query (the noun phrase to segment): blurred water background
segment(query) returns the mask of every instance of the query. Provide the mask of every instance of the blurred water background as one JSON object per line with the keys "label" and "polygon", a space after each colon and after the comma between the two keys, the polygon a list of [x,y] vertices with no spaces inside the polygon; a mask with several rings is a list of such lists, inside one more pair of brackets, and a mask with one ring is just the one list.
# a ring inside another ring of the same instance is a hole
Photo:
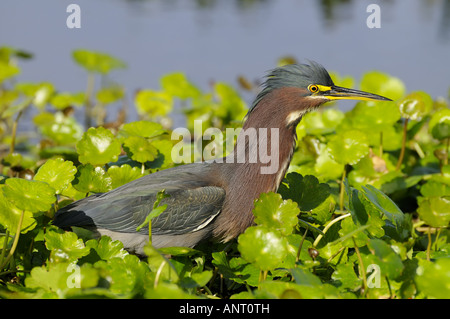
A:
{"label": "blurred water background", "polygon": [[[342,75],[351,75],[358,81],[365,71],[379,70],[400,78],[406,85],[408,91],[423,90],[435,97],[448,97],[450,84],[450,0],[208,0],[1,0],[0,5],[0,44],[25,50],[34,54],[33,59],[21,62],[22,71],[17,80],[29,82],[51,81],[58,90],[74,92],[85,91],[87,73],[73,62],[71,54],[74,49],[82,48],[106,52],[127,62],[127,69],[113,71],[109,79],[125,86],[131,102],[133,93],[140,88],[159,89],[159,77],[170,72],[182,71],[199,87],[206,90],[212,81],[224,81],[237,86],[237,76],[242,75],[250,79],[260,79],[267,70],[275,66],[280,57],[290,55],[301,61],[311,59]],[[66,27],[67,5],[77,3],[81,9],[81,29],[70,29]],[[370,14],[365,10],[373,2],[381,7],[381,29],[369,29],[365,22]],[[137,119],[135,110],[131,106],[128,121]],[[338,105],[344,109],[355,103],[347,101]],[[179,117],[174,126],[184,125]],[[250,103],[253,95],[244,97]]]}

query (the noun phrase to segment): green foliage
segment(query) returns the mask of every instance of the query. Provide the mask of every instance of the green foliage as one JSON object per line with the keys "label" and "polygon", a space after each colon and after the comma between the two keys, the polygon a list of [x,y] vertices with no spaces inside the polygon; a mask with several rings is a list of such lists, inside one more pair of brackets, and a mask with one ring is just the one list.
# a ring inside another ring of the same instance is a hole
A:
{"label": "green foliage", "polygon": [[[434,100],[424,92],[408,92],[401,80],[377,71],[364,74],[359,85],[361,89],[390,97],[395,102],[359,102],[348,112],[339,111],[334,104],[305,115],[297,129],[298,141],[289,170],[276,193],[262,194],[254,206],[255,224],[231,242],[200,245],[194,249],[185,247],[170,247],[159,250],[150,245],[145,247],[146,257],[140,258],[125,251],[122,243],[104,236],[96,240],[87,230],[64,231],[52,225],[52,218],[58,209],[74,201],[96,193],[107,192],[138,178],[173,166],[170,116],[177,102],[186,118],[188,128],[192,133],[194,120],[203,119],[203,131],[210,127],[239,127],[248,107],[238,89],[227,83],[215,82],[210,91],[203,91],[183,73],[172,73],[161,77],[160,88],[143,88],[132,98],[140,120],[126,123],[120,116],[112,122],[105,123],[107,106],[122,103],[129,95],[119,83],[95,88],[95,76],[107,77],[111,71],[126,67],[123,62],[107,54],[83,50],[73,51],[74,61],[88,72],[87,92],[61,92],[51,83],[17,83],[15,76],[21,72],[19,60],[32,57],[29,53],[3,46],[0,50],[0,258],[0,298],[371,298],[449,298],[450,240],[450,167],[449,163],[450,113],[447,100]],[[36,133],[32,140],[16,130],[23,113],[33,107],[32,125]],[[358,84],[354,79],[333,74],[334,81],[339,85],[351,87]],[[151,220],[166,208],[157,203],[141,227],[151,227]],[[81,124],[73,110],[81,107],[88,120]],[[241,78],[240,82],[251,90],[251,83]],[[285,58],[279,63],[291,63],[292,58]]]}
{"label": "green foliage", "polygon": [[91,72],[106,74],[115,69],[125,67],[125,63],[119,59],[105,53],[79,49],[73,52],[73,57],[76,63],[78,64],[88,71]]}
{"label": "green foliage", "polygon": [[102,127],[97,128],[89,128],[89,130],[83,134],[82,139],[77,144],[77,151],[79,155],[79,161],[84,164],[101,165],[118,160],[118,156],[121,152],[120,143],[116,138],[109,130]]}

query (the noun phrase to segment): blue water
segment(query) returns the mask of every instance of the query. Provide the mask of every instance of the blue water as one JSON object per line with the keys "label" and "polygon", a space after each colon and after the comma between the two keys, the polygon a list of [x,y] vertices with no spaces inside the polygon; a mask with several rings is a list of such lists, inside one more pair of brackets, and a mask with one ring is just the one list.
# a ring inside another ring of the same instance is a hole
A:
{"label": "blue water", "polygon": [[[450,0],[411,0],[359,1],[265,0],[165,0],[73,0],[69,1],[57,0],[1,0],[0,5],[0,45],[7,45],[30,51],[35,55],[32,60],[21,62],[22,72],[17,80],[30,82],[49,81],[54,83],[59,91],[84,91],[86,84],[86,73],[71,60],[71,52],[78,48],[103,51],[124,60],[129,65],[127,69],[114,71],[109,78],[126,86],[130,99],[136,89],[145,88],[159,89],[159,77],[169,72],[182,71],[200,87],[206,90],[211,80],[225,81],[237,86],[236,77],[241,74],[252,80],[261,78],[267,70],[275,66],[279,56],[292,55],[301,61],[305,58],[315,60],[330,70],[359,79],[364,72],[374,69],[383,71],[402,79],[409,91],[425,90],[435,98],[448,96],[450,85]],[[366,24],[367,6],[373,2],[381,7],[381,29],[369,29]],[[72,2],[81,7],[81,29],[68,29],[66,8]],[[353,102],[338,104],[345,109]],[[135,114],[132,107],[129,120],[134,119]]]}

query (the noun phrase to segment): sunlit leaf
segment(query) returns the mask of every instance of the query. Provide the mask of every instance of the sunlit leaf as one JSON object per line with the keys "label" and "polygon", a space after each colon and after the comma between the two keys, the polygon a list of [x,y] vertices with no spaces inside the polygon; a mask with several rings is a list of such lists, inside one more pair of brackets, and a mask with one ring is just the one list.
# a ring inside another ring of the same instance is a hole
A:
{"label": "sunlit leaf", "polygon": [[39,181],[31,181],[19,178],[10,178],[5,181],[5,187],[2,188],[5,198],[15,205],[17,208],[32,212],[37,212],[48,211],[56,200],[55,194],[55,190],[46,183]]}
{"label": "sunlit leaf", "polygon": [[125,68],[126,64],[121,60],[110,55],[105,53],[79,49],[74,51],[73,51],[72,55],[76,63],[81,66],[88,71],[91,72],[106,74],[115,69],[121,68]]}
{"label": "sunlit leaf", "polygon": [[128,254],[128,252],[124,250],[122,242],[118,241],[112,241],[108,236],[101,236],[100,240],[94,239],[89,240],[85,244],[87,248],[94,249],[100,258],[104,260],[108,260],[112,258],[122,258]]}
{"label": "sunlit leaf", "polygon": [[362,284],[362,280],[357,276],[355,272],[353,263],[346,263],[337,265],[336,270],[332,273],[332,278],[336,283],[338,285],[343,288],[355,289],[359,288]]}
{"label": "sunlit leaf", "polygon": [[78,239],[77,235],[73,232],[65,232],[59,229],[51,228],[47,230],[44,236],[47,249],[52,250],[52,257],[55,262],[68,261],[68,262],[76,260],[88,254],[90,249],[83,243],[82,239]]}
{"label": "sunlit leaf", "polygon": [[88,131],[84,133],[82,139],[78,142],[76,146],[80,162],[86,164],[88,163],[94,165],[102,165],[109,162],[113,162],[118,160],[118,156],[121,152],[120,142],[115,137],[109,130],[102,127],[95,128],[91,127]]}
{"label": "sunlit leaf", "polygon": [[450,197],[430,197],[419,201],[419,207],[417,211],[421,219],[424,220],[428,224],[433,227],[447,227],[450,221]]}
{"label": "sunlit leaf", "polygon": [[56,108],[60,110],[62,110],[70,106],[74,106],[78,107],[82,106],[85,102],[85,93],[82,92],[78,93],[62,92],[56,94],[51,98],[50,103],[52,105]]}
{"label": "sunlit leaf", "polygon": [[75,144],[82,137],[83,131],[82,127],[74,118],[69,116],[65,116],[62,112],[57,112],[53,114],[48,112],[42,112],[33,118],[33,122],[37,125],[41,133],[46,137],[52,140],[58,145],[68,145]]}
{"label": "sunlit leaf", "polygon": [[444,140],[442,139],[450,138],[450,121],[448,122],[442,122],[437,124],[433,127],[432,132],[433,137],[439,140]]}
{"label": "sunlit leaf", "polygon": [[136,179],[142,177],[141,170],[136,167],[132,167],[129,165],[125,164],[120,166],[112,166],[108,169],[107,174],[111,179],[111,188],[113,189],[123,185]]}
{"label": "sunlit leaf", "polygon": [[278,232],[270,229],[265,226],[249,227],[244,233],[239,236],[238,241],[238,248],[241,253],[243,258],[249,262],[253,263],[262,270],[269,270],[279,266],[286,256],[288,252],[288,241]]}
{"label": "sunlit leaf", "polygon": [[20,73],[20,68],[14,65],[1,61],[0,62],[0,83],[1,83],[7,79],[8,79],[17,75]]}
{"label": "sunlit leaf", "polygon": [[400,79],[393,77],[381,72],[373,71],[364,74],[361,82],[360,88],[364,91],[381,95],[389,98],[395,101],[400,98],[405,94],[406,90],[404,83]]}
{"label": "sunlit leaf", "polygon": [[335,161],[341,164],[348,164],[353,165],[359,162],[364,156],[368,154],[369,150],[368,142],[366,136],[361,131],[351,130],[334,135],[330,140],[328,144],[328,149],[331,155]]}
{"label": "sunlit leaf", "polygon": [[228,122],[233,119],[242,118],[247,112],[247,108],[245,103],[234,88],[227,84],[222,82],[215,83],[214,89],[219,101],[219,104],[215,112],[218,117]]}
{"label": "sunlit leaf", "polygon": [[125,93],[123,87],[119,86],[112,86],[108,87],[104,87],[97,91],[96,96],[99,103],[104,104],[109,104],[117,101],[123,98]]}
{"label": "sunlit leaf", "polygon": [[136,94],[135,99],[135,103],[139,114],[146,115],[151,118],[159,116],[165,116],[172,111],[174,102],[171,95],[165,92],[161,92],[149,90],[141,90]]}
{"label": "sunlit leaf", "polygon": [[9,231],[11,235],[16,235],[17,230],[22,213],[24,214],[20,230],[21,233],[25,233],[35,228],[37,223],[33,215],[30,211],[24,211],[18,208],[9,201],[4,195],[2,190],[7,186],[3,185],[0,185],[0,224]]}
{"label": "sunlit leaf", "polygon": [[[404,266],[400,257],[387,243],[382,240],[378,239],[371,239],[368,244],[368,248],[374,253],[370,257],[374,256],[376,259],[369,258],[369,260],[372,260],[372,263],[380,267],[381,273],[391,279],[395,279],[400,276],[403,270]],[[367,261],[365,264],[369,264]]]}
{"label": "sunlit leaf", "polygon": [[449,108],[446,108],[439,110],[433,114],[430,120],[428,125],[429,129],[429,132],[433,134],[433,130],[438,124],[443,123],[450,125],[450,110]]}
{"label": "sunlit leaf", "polygon": [[450,185],[445,184],[435,180],[429,180],[429,181],[422,185],[420,189],[420,193],[425,197],[433,197],[450,196]]}
{"label": "sunlit leaf", "polygon": [[41,108],[45,106],[50,99],[53,94],[55,89],[52,83],[48,82],[36,83],[27,83],[21,82],[16,85],[16,89],[21,92],[26,96],[31,98],[34,105]]}
{"label": "sunlit leaf", "polygon": [[66,189],[71,182],[74,178],[77,170],[71,161],[65,161],[61,158],[57,158],[55,159],[50,159],[40,167],[38,171],[34,177],[34,180],[41,181],[48,183],[55,190],[56,194],[60,194],[64,189]]}
{"label": "sunlit leaf", "polygon": [[145,121],[134,121],[136,122],[127,123],[122,126],[120,130],[120,136],[128,137],[129,136],[138,136],[148,138],[156,137],[167,132],[163,129],[161,124],[155,122]]}
{"label": "sunlit leaf", "polygon": [[328,109],[322,112],[311,112],[304,115],[302,121],[307,133],[313,135],[325,135],[334,132],[336,128],[344,118],[344,113],[338,110],[334,109]]}
{"label": "sunlit leaf", "polygon": [[430,112],[432,108],[433,102],[432,98],[428,94],[424,92],[413,92],[404,98],[399,102],[399,106],[403,117],[408,118],[412,120],[419,120]]}
{"label": "sunlit leaf", "polygon": [[255,206],[253,212],[255,216],[255,223],[259,225],[264,225],[271,229],[277,229],[284,235],[288,235],[292,233],[293,229],[298,222],[298,216],[300,212],[296,203],[291,200],[283,200],[279,194],[271,193],[263,193],[255,203]]}
{"label": "sunlit leaf", "polygon": [[440,258],[433,262],[424,261],[422,265],[417,269],[417,275],[416,279],[417,285],[419,289],[425,296],[430,298],[445,299],[450,299],[450,258]]}
{"label": "sunlit leaf", "polygon": [[108,192],[111,188],[111,177],[106,174],[104,170],[100,167],[94,167],[90,164],[86,164],[78,167],[78,172],[76,173],[75,178],[72,183],[75,189],[86,194],[90,192],[97,193]]}
{"label": "sunlit leaf", "polygon": [[342,242],[343,245],[347,247],[355,247],[354,242],[359,247],[365,246],[368,243],[369,239],[368,235],[366,234],[366,230],[371,226],[367,225],[359,226],[355,224],[351,218],[344,218],[341,223],[341,228],[339,231],[340,238],[335,242]]}
{"label": "sunlit leaf", "polygon": [[156,157],[158,153],[157,149],[147,140],[145,138],[138,136],[128,136],[124,141],[124,149],[131,158],[136,161],[142,163],[149,161],[153,161]]}
{"label": "sunlit leaf", "polygon": [[194,98],[200,95],[200,90],[193,84],[189,81],[184,73],[173,73],[165,75],[160,79],[161,85],[165,92],[174,97],[180,98],[181,99]]}

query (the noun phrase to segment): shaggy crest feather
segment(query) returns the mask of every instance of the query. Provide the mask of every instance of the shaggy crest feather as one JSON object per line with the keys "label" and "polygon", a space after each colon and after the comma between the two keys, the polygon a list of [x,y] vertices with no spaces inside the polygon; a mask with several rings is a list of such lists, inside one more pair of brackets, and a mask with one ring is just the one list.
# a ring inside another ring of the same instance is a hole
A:
{"label": "shaggy crest feather", "polygon": [[327,70],[321,65],[312,61],[308,61],[309,64],[292,64],[278,67],[268,72],[266,80],[262,86],[263,88],[259,94],[258,94],[249,111],[249,114],[265,96],[273,90],[285,87],[297,87],[306,89],[310,84],[317,84],[327,86],[332,86],[334,84]]}

